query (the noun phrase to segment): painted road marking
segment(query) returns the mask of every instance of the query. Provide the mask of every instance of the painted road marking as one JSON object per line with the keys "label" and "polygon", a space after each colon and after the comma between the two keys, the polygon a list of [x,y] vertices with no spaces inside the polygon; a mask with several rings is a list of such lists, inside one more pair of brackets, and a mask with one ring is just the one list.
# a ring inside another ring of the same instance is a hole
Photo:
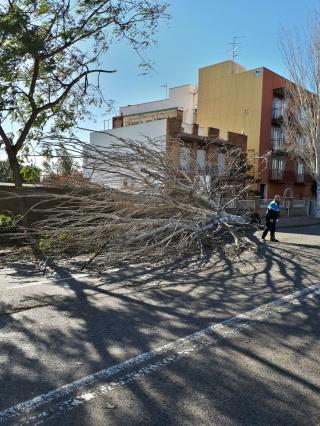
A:
{"label": "painted road marking", "polygon": [[[249,311],[216,324],[168,344],[137,356],[121,363],[95,373],[24,402],[18,404],[0,412],[0,423],[18,421],[22,425],[27,424],[38,425],[50,419],[51,420],[59,417],[75,407],[110,392],[114,389],[125,385],[178,361],[193,353],[210,346],[222,339],[239,334],[239,330],[249,327],[253,320],[258,321],[264,320],[273,314],[272,308],[276,311],[283,311],[288,310],[305,299],[320,294],[320,283],[288,295]],[[113,381],[109,381],[120,372],[121,376]],[[147,365],[140,366],[148,361]]]}
{"label": "painted road marking", "polygon": [[32,286],[46,284],[54,284],[58,283],[62,281],[68,281],[74,279],[82,278],[90,276],[92,274],[86,273],[84,274],[76,274],[63,278],[51,278],[51,280],[48,279],[46,280],[35,282],[26,282],[25,284],[21,284],[14,286],[12,286],[8,289],[18,289],[27,287]]}
{"label": "painted road marking", "polygon": [[[96,278],[92,273],[81,273],[77,274],[71,274],[70,276],[63,278],[56,278],[52,277],[45,280],[35,282],[27,281],[22,282],[22,284],[11,286],[7,288],[8,290],[13,289],[18,289],[27,287],[32,286],[47,284],[55,284],[62,281],[66,281],[74,279],[89,277]],[[121,269],[117,268],[109,268],[111,269],[106,269],[106,271],[104,272],[110,273],[117,272]],[[0,272],[2,272],[1,269]]]}

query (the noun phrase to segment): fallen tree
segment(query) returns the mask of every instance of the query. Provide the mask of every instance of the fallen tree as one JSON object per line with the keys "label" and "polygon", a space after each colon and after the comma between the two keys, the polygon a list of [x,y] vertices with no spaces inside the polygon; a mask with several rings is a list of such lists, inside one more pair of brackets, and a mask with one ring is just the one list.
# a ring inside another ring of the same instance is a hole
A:
{"label": "fallen tree", "polygon": [[[63,143],[75,157],[84,156],[84,172],[90,178],[80,178],[68,183],[68,192],[51,197],[59,197],[59,203],[47,210],[41,202],[32,208],[47,217],[33,225],[30,234],[40,248],[52,256],[59,256],[63,254],[86,255],[87,261],[105,265],[130,262],[157,263],[193,256],[200,257],[205,256],[208,250],[236,252],[248,246],[241,233],[247,221],[245,209],[239,214],[232,214],[231,208],[235,200],[245,197],[252,182],[248,180],[248,167],[246,156],[239,148],[216,141],[209,142],[204,146],[207,156],[205,165],[199,165],[195,156],[191,153],[188,167],[182,165],[179,157],[180,147],[186,145],[180,140],[174,140],[175,149],[169,155],[164,139],[138,141],[114,138],[113,144],[106,146],[87,145],[79,141],[59,139],[59,144]],[[217,160],[223,156],[223,166]]]}

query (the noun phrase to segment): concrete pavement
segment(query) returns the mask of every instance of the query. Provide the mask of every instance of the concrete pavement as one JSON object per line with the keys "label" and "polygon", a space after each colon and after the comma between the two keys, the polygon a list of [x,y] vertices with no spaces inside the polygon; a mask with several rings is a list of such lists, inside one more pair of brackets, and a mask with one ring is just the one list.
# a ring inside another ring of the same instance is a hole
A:
{"label": "concrete pavement", "polygon": [[319,225],[320,227],[320,218],[316,218],[308,216],[286,216],[282,215],[279,220],[278,225],[279,229],[299,227],[306,227]]}

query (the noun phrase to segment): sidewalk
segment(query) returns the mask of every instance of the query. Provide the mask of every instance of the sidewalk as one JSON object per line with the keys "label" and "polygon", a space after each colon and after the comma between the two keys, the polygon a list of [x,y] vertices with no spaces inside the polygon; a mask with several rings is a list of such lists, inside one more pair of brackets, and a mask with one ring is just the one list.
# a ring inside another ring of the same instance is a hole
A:
{"label": "sidewalk", "polygon": [[320,226],[320,218],[316,218],[308,216],[294,216],[290,217],[286,216],[281,216],[277,225],[277,229],[296,227],[300,227],[318,225]]}

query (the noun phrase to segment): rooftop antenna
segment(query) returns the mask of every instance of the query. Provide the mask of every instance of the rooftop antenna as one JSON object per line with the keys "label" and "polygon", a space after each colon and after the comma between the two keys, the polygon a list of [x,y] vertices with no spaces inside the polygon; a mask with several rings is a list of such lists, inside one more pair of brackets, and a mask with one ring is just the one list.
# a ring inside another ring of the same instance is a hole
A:
{"label": "rooftop antenna", "polygon": [[167,83],[164,83],[160,85],[161,88],[165,88],[166,90],[166,98],[168,98],[168,87]]}
{"label": "rooftop antenna", "polygon": [[239,57],[239,48],[243,45],[238,40],[245,37],[246,36],[233,36],[233,40],[231,43],[227,43],[232,46],[232,49],[227,52],[232,54],[232,63],[233,61],[232,70],[232,74],[234,71],[234,65],[235,59],[238,55]]}

